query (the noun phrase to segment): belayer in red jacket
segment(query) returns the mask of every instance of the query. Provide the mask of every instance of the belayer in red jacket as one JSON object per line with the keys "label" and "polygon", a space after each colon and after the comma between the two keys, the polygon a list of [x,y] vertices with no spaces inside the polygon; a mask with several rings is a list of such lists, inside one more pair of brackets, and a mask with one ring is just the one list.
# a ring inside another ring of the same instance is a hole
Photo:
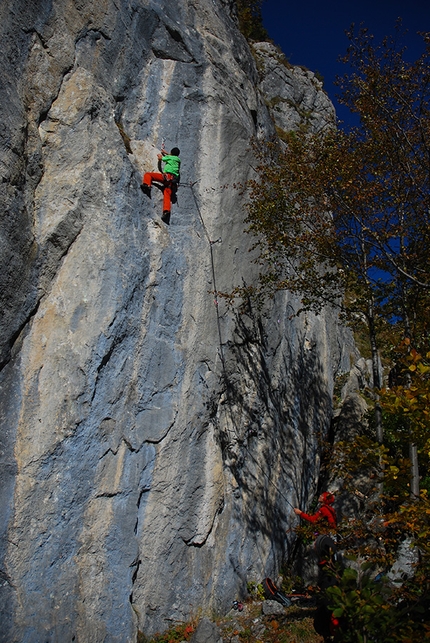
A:
{"label": "belayer in red jacket", "polygon": [[320,496],[318,500],[321,505],[315,514],[310,515],[302,511],[298,508],[294,508],[295,513],[302,518],[312,523],[319,523],[322,521],[327,521],[330,528],[336,531],[337,523],[336,514],[334,509],[332,506],[334,502],[334,495],[329,492],[323,492]]}

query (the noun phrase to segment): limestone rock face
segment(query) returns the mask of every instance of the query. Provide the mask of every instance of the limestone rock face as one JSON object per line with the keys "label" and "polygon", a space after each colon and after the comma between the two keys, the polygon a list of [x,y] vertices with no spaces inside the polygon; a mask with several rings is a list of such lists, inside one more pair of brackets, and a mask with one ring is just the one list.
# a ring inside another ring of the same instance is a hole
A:
{"label": "limestone rock face", "polygon": [[[275,574],[289,547],[284,531],[295,522],[292,505],[305,502],[318,476],[318,436],[330,425],[333,376],[349,368],[351,343],[330,310],[318,317],[294,318],[298,302],[287,294],[281,295],[261,314],[251,309],[239,317],[216,294],[255,277],[249,238],[244,233],[243,195],[233,186],[251,176],[250,138],[273,133],[279,110],[269,112],[270,95],[262,96],[265,81],[237,25],[231,1],[101,0],[86,3],[79,0],[8,0],[0,7],[3,56],[0,91],[2,179],[0,385],[1,641],[122,643],[135,641],[138,629],[148,635],[199,613],[221,612],[246,593],[246,582]],[[162,195],[154,186],[151,200],[139,190],[143,171],[156,170],[156,154],[162,143],[181,149],[181,181],[169,228],[161,222]],[[308,109],[326,100],[310,76],[294,72],[294,100]],[[281,73],[278,90],[283,97],[289,85]]]}
{"label": "limestone rock face", "polygon": [[284,54],[273,45],[267,42],[253,44],[253,49],[261,75],[260,87],[277,127],[286,132],[297,128],[299,124],[308,122],[316,130],[322,129],[335,122],[335,113],[333,105],[322,88],[322,83],[313,72],[304,68],[289,64]]}

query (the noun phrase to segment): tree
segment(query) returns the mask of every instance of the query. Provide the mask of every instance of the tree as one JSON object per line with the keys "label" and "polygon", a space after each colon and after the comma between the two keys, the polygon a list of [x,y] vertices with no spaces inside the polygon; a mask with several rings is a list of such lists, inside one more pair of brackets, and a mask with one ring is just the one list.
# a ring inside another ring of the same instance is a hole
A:
{"label": "tree", "polygon": [[395,380],[390,387],[382,390],[382,403],[387,429],[387,437],[392,444],[397,444],[402,448],[408,438],[415,448],[410,457],[412,470],[410,492],[412,497],[418,497],[420,492],[418,471],[419,467],[419,460],[421,460],[422,468],[427,471],[429,466],[430,446],[430,430],[429,426],[430,412],[430,350],[423,355],[410,345],[410,341],[407,337],[397,349],[398,356],[396,360],[397,371]]}
{"label": "tree", "polygon": [[[428,469],[430,430],[428,419],[430,358],[428,321],[430,284],[429,245],[430,219],[430,37],[423,33],[424,53],[414,62],[408,62],[396,39],[385,39],[379,48],[365,29],[356,34],[350,30],[350,46],[344,59],[353,70],[339,82],[343,102],[357,115],[359,124],[349,130],[327,126],[318,132],[304,126],[295,132],[280,132],[281,140],[256,145],[257,178],[249,184],[248,231],[256,236],[261,272],[257,288],[238,288],[235,294],[265,296],[284,288],[301,295],[302,309],[318,311],[326,304],[335,305],[352,326],[366,325],[372,358],[378,445],[367,436],[359,436],[354,444],[338,445],[344,448],[343,462],[337,454],[337,464],[354,476],[353,467],[374,470],[379,462],[384,471],[379,508],[385,515],[374,524],[369,518],[370,505],[366,519],[340,527],[344,548],[365,561],[358,571],[338,575],[334,590],[328,592],[329,603],[344,623],[345,641],[410,641],[430,633],[428,614],[430,599],[429,574],[430,508],[425,484],[419,489],[418,463]],[[387,576],[377,577],[378,571],[388,572],[404,548],[419,553],[406,580],[396,584]],[[389,391],[384,391],[380,377],[379,352],[382,348],[395,367]],[[407,467],[413,465],[408,484]]]}
{"label": "tree", "polygon": [[247,40],[256,41],[268,40],[268,34],[263,24],[261,9],[264,0],[237,0],[237,6],[239,26],[240,30]]}
{"label": "tree", "polygon": [[[430,217],[430,35],[423,35],[424,52],[414,63],[407,62],[395,39],[387,39],[377,48],[367,30],[363,29],[356,36],[351,29],[349,47],[344,60],[353,71],[338,82],[342,91],[341,101],[357,114],[360,124],[348,130],[328,126],[317,132],[305,126],[294,132],[281,133],[281,140],[256,145],[257,178],[249,183],[248,231],[256,235],[261,271],[259,286],[252,293],[267,295],[278,289],[287,289],[302,296],[302,309],[318,311],[327,303],[336,306],[351,324],[366,324],[371,351],[375,391],[382,387],[379,357],[381,328],[388,323],[403,329],[403,334],[412,338],[416,319],[428,304],[430,288],[430,266],[428,262]],[[381,412],[376,395],[375,404],[377,438],[382,443]],[[249,294],[249,290],[238,288],[235,294]]]}
{"label": "tree", "polygon": [[[358,138],[368,164],[365,168],[365,182],[377,184],[376,199],[371,206],[373,210],[369,232],[374,245],[377,265],[390,285],[389,299],[385,301],[385,318],[391,316],[402,322],[404,335],[413,341],[413,321],[416,317],[418,308],[427,302],[430,285],[430,272],[426,256],[429,245],[430,161],[430,70],[429,66],[430,48],[429,34],[422,34],[426,50],[415,63],[407,63],[404,58],[405,49],[397,47],[395,38],[386,38],[378,49],[373,46],[373,38],[363,29],[356,38],[350,32],[351,44],[343,61],[352,65],[356,72],[338,81],[343,91],[341,101],[360,117],[361,126],[352,133],[353,138]],[[400,36],[400,23],[396,34]]]}

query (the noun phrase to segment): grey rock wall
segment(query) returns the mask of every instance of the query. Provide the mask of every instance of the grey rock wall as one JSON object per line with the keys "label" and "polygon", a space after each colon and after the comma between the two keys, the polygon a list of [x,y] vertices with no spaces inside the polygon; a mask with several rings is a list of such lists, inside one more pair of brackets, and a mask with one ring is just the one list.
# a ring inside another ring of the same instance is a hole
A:
{"label": "grey rock wall", "polygon": [[292,66],[281,51],[270,42],[262,42],[253,44],[253,50],[260,73],[260,81],[259,86],[272,115],[275,125],[281,130],[287,132],[296,128],[301,124],[306,123],[317,131],[335,123],[335,111],[333,105],[324,91],[322,81],[311,71],[298,66]]}
{"label": "grey rock wall", "polygon": [[[251,173],[250,136],[272,134],[275,126],[260,87],[263,80],[247,44],[237,30],[232,3],[218,1],[75,0],[8,1],[0,7],[4,62],[0,87],[2,176],[0,385],[1,641],[52,642],[132,642],[140,629],[148,635],[199,613],[221,612],[246,591],[246,582],[276,572],[289,547],[284,531],[295,522],[292,505],[306,502],[318,476],[318,437],[330,425],[333,376],[349,368],[351,345],[348,334],[338,327],[333,312],[297,319],[293,315],[299,303],[287,294],[280,295],[262,314],[250,309],[236,316],[216,294],[255,277],[249,238],[243,234],[243,198],[233,184],[246,180]],[[169,229],[160,222],[162,196],[154,187],[151,201],[140,190],[142,172],[156,169],[156,154],[162,142],[181,148],[182,180]]]}

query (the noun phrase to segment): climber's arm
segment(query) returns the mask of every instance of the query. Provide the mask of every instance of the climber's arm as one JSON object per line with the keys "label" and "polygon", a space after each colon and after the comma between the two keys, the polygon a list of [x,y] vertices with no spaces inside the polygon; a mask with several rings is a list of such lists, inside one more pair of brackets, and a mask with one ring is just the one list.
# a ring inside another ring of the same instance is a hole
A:
{"label": "climber's arm", "polygon": [[318,521],[321,517],[321,512],[319,509],[315,514],[311,515],[310,515],[300,510],[299,511],[298,513],[296,510],[297,515],[306,520],[309,522],[314,523]]}

